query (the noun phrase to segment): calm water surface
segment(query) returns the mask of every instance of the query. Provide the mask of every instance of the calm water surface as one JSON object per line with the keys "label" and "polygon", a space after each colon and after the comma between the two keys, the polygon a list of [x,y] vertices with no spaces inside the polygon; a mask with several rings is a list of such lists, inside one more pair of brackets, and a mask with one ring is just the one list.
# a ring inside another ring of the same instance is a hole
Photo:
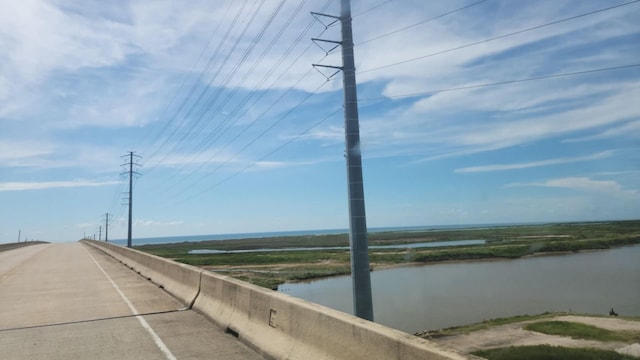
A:
{"label": "calm water surface", "polygon": [[[410,333],[425,330],[468,324],[491,318],[554,311],[571,311],[585,313],[607,314],[612,307],[622,315],[640,316],[640,246],[631,246],[611,250],[497,261],[452,263],[375,271],[371,273],[375,321]],[[330,278],[306,283],[284,284],[280,286],[279,291],[352,314],[351,278],[347,276]]]}

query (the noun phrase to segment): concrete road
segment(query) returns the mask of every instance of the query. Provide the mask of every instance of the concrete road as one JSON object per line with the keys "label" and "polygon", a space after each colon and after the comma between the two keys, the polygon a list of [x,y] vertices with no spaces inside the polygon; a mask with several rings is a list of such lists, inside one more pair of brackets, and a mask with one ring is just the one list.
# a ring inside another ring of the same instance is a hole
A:
{"label": "concrete road", "polygon": [[161,289],[98,250],[80,243],[29,246],[0,253],[0,358],[5,359],[208,359],[262,359],[259,355],[191,310],[184,310],[184,306]]}

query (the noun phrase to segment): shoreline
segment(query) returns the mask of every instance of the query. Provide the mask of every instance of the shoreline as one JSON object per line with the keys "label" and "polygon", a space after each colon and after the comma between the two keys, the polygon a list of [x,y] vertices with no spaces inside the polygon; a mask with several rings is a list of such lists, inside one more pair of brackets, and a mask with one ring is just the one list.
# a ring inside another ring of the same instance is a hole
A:
{"label": "shoreline", "polygon": [[[591,249],[576,251],[546,252],[541,252],[525,255],[520,257],[512,258],[497,257],[493,258],[465,259],[440,260],[429,262],[412,262],[389,264],[385,263],[379,264],[374,264],[370,265],[370,272],[391,269],[416,267],[433,266],[447,264],[476,263],[507,261],[515,261],[530,258],[553,256],[564,256],[585,253],[604,251],[612,250],[619,247],[636,246],[640,246],[640,242],[639,244],[622,245],[615,247],[604,249]],[[350,276],[350,274],[337,274],[333,275],[319,276],[315,278],[288,281],[279,285],[282,285],[288,283],[307,283],[323,279],[344,276]],[[210,271],[215,271],[215,269],[206,269]]]}
{"label": "shoreline", "polygon": [[[545,256],[565,255],[589,251],[595,251],[640,244],[640,220],[632,221],[538,225],[530,225],[476,229],[456,229],[428,231],[370,233],[368,245],[400,245],[476,239],[484,240],[485,244],[412,248],[411,246],[385,249],[373,248],[368,252],[371,271],[394,268],[465,262],[490,261]],[[329,234],[313,236],[285,236],[281,237],[206,241],[135,246],[139,250],[217,272],[272,289],[277,289],[280,284],[303,282],[350,274],[350,249],[330,249],[348,244],[348,234]],[[207,249],[218,250],[223,253],[203,254],[193,254],[189,252],[195,249]],[[318,248],[311,251],[303,250],[310,247]],[[262,249],[258,252],[250,250]]]}

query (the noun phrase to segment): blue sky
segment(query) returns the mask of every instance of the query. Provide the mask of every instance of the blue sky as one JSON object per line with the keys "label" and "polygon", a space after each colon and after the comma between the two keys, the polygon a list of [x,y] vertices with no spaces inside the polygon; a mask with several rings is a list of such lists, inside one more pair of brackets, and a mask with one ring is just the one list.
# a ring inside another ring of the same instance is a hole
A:
{"label": "blue sky", "polygon": [[[112,214],[110,238],[126,238],[125,178],[120,176],[123,155],[132,150],[142,157],[134,189],[134,237],[342,228],[348,227],[342,108],[341,74],[328,80],[310,64],[340,65],[339,49],[327,55],[311,38],[339,40],[339,26],[326,27],[311,16],[310,11],[339,15],[339,1],[190,1],[136,0],[131,1],[11,0],[0,3],[0,242],[16,241],[19,229],[23,238],[70,242],[97,232],[107,212]],[[353,20],[368,227],[629,219],[640,219],[640,1],[605,10],[626,1],[498,1],[352,0]],[[593,72],[491,86],[482,85],[595,70]]]}

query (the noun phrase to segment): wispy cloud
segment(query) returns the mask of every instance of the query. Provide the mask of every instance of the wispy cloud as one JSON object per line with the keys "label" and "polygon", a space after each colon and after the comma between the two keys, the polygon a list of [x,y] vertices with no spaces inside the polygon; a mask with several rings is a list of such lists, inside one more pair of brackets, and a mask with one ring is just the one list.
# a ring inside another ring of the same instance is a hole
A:
{"label": "wispy cloud", "polygon": [[120,181],[101,181],[79,180],[73,180],[71,181],[62,181],[40,182],[6,182],[0,183],[0,191],[14,191],[35,190],[39,190],[57,188],[67,188],[90,187],[96,187],[120,184]]}
{"label": "wispy cloud", "polygon": [[175,221],[166,221],[148,220],[140,219],[134,221],[134,225],[137,226],[151,227],[154,226],[176,226],[184,224],[184,221],[179,220]]}
{"label": "wispy cloud", "polygon": [[613,155],[614,151],[610,150],[596,153],[591,155],[579,157],[566,157],[536,161],[522,163],[502,164],[498,164],[478,166],[468,167],[455,169],[454,172],[459,173],[475,173],[480,172],[501,171],[521,169],[554,165],[555,165],[603,159]]}
{"label": "wispy cloud", "polygon": [[[429,160],[447,157],[452,153],[464,155],[502,149],[560,136],[566,136],[575,132],[591,130],[606,126],[614,126],[629,119],[640,116],[640,108],[628,105],[640,95],[640,88],[628,86],[613,94],[602,93],[598,101],[586,102],[587,98],[580,99],[580,106],[558,109],[553,113],[544,115],[534,114],[521,115],[507,112],[504,116],[485,121],[468,121],[461,117],[454,121],[446,121],[416,124],[409,120],[400,120],[408,123],[403,131],[406,136],[404,141],[419,144],[440,144],[436,152],[423,160]],[[501,91],[493,95],[509,103],[509,94]],[[434,118],[449,119],[436,113]],[[455,110],[455,105],[451,103],[451,108]]]}
{"label": "wispy cloud", "polygon": [[577,138],[573,138],[564,140],[563,142],[580,142],[613,138],[623,136],[640,136],[640,121],[636,120],[637,121],[631,121],[622,125],[613,127],[594,135]]}
{"label": "wispy cloud", "polygon": [[639,193],[638,190],[632,190],[624,189],[618,182],[610,180],[593,180],[587,177],[567,177],[548,180],[544,182],[516,183],[507,184],[507,187],[525,187],[529,186],[544,187],[563,188],[598,193],[603,193],[611,195],[622,196],[628,197],[629,196],[637,197]]}
{"label": "wispy cloud", "polygon": [[19,141],[0,139],[0,167],[10,166],[11,167],[16,167],[29,166],[30,163],[36,159],[52,154],[55,150],[56,146],[45,142],[27,141]]}

